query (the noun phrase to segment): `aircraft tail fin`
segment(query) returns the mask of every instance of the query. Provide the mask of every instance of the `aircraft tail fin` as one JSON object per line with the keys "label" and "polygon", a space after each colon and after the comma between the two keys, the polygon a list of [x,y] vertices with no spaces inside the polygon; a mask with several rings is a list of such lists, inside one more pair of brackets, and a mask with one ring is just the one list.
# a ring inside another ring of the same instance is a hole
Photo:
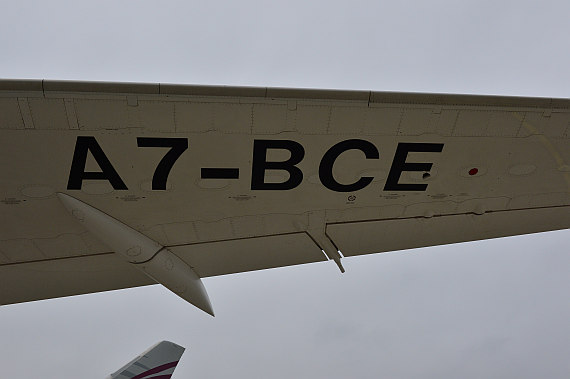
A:
{"label": "aircraft tail fin", "polygon": [[169,341],[163,341],[154,345],[138,356],[114,373],[109,376],[108,379],[170,379],[185,349],[185,348]]}

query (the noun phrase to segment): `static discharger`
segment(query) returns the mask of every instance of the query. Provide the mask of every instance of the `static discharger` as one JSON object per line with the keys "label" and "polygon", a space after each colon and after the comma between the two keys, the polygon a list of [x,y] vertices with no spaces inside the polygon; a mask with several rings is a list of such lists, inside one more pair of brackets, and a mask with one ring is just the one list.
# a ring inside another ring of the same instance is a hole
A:
{"label": "static discharger", "polygon": [[81,201],[63,193],[58,193],[59,199],[70,213],[90,232],[135,267],[182,298],[214,317],[213,310],[206,290],[201,280],[192,268],[167,248],[114,218],[99,210]]}

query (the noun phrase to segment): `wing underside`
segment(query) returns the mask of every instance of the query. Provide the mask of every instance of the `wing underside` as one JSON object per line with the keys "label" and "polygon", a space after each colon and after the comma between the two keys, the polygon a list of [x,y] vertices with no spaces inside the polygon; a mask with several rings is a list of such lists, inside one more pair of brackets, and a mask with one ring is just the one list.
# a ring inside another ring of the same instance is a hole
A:
{"label": "wing underside", "polygon": [[[570,228],[570,100],[476,96],[129,84],[32,81],[0,81],[0,163],[3,174],[0,190],[0,305],[152,284],[153,280],[136,270],[85,229],[64,208],[55,195],[64,192],[104,212],[169,249],[203,277],[322,261],[350,256]],[[186,140],[187,148],[179,151],[160,184],[158,168],[171,150]],[[87,141],[78,190],[72,182],[73,166],[81,148],[78,141]]]}

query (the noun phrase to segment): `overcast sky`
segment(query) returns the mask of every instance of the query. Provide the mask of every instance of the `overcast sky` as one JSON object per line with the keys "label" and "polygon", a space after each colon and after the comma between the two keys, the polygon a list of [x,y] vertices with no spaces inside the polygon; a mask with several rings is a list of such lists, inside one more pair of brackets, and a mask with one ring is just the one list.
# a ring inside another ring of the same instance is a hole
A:
{"label": "overcast sky", "polygon": [[[8,378],[103,378],[155,342],[166,338],[188,348],[174,378],[568,378],[570,371],[570,230],[344,259],[345,275],[331,262],[204,279],[217,316],[211,317],[158,286],[0,307],[0,376]],[[296,87],[566,97],[570,96],[570,3],[566,1],[246,1],[232,2],[152,1],[0,1],[0,77]]]}

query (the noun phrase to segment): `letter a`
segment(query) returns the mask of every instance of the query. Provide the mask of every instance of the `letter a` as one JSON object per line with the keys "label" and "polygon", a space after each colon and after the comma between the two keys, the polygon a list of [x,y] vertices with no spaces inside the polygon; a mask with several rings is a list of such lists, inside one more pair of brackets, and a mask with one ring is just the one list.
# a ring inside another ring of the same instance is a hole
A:
{"label": "letter a", "polygon": [[[104,153],[102,149],[93,136],[78,136],[76,143],[69,176],[67,190],[81,190],[83,180],[108,180],[115,190],[127,190],[127,187]],[[102,170],[99,172],[86,172],[85,169],[88,150]]]}

